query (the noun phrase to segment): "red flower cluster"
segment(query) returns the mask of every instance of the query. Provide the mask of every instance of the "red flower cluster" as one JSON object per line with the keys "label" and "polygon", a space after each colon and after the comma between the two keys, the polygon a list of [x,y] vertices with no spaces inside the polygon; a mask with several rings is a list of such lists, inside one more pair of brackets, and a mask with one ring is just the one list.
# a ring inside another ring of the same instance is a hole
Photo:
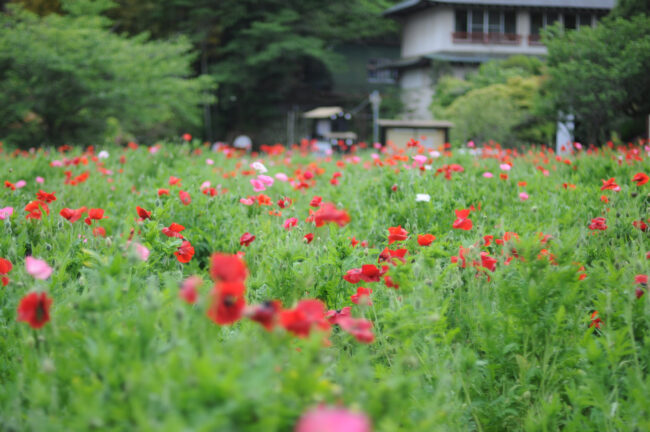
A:
{"label": "red flower cluster", "polygon": [[607,229],[608,228],[606,224],[606,219],[602,217],[599,217],[592,219],[590,224],[588,226],[590,230],[599,230],[603,231]]}

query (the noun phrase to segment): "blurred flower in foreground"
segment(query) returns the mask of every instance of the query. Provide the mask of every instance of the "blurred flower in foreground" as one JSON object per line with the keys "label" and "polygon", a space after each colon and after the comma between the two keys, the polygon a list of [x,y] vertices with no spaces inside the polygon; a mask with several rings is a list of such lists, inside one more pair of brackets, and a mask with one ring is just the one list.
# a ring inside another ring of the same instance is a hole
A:
{"label": "blurred flower in foreground", "polygon": [[303,414],[296,426],[295,432],[371,432],[370,422],[365,414],[352,412],[343,408],[322,406],[319,406],[310,410]]}
{"label": "blurred flower in foreground", "polygon": [[41,328],[50,320],[49,309],[52,303],[52,299],[48,297],[46,293],[42,292],[43,293],[32,292],[23,297],[20,302],[17,309],[17,320],[28,323],[32,328],[37,329]]}
{"label": "blurred flower in foreground", "polygon": [[27,272],[35,278],[44,280],[48,278],[52,272],[52,268],[43,260],[42,260],[28,256],[25,260],[25,265]]}

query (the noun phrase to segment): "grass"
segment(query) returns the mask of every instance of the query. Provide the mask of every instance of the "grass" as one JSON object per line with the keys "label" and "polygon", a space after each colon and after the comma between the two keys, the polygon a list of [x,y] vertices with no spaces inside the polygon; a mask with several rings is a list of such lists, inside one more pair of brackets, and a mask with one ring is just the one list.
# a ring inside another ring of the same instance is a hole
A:
{"label": "grass", "polygon": [[[444,430],[609,431],[650,429],[650,293],[637,298],[635,276],[648,273],[648,235],[632,223],[648,217],[650,184],[636,186],[631,177],[650,170],[647,154],[639,147],[583,151],[565,160],[542,148],[519,153],[492,148],[488,158],[455,150],[427,160],[432,169],[405,168],[417,148],[404,153],[314,160],[296,150],[278,156],[240,157],[169,143],[153,153],[144,148],[109,148],[105,160],[90,152],[2,153],[0,171],[8,182],[26,181],[26,187],[0,190],[0,207],[13,206],[14,214],[0,223],[0,256],[13,262],[9,285],[0,289],[0,429],[8,431],[111,430],[290,431],[303,412],[318,404],[338,405],[367,414],[375,431],[423,431]],[[352,306],[352,315],[373,321],[374,343],[364,344],[334,325],[328,335],[315,330],[308,338],[299,338],[279,327],[270,332],[248,319],[219,327],[205,315],[210,303],[209,263],[212,252],[235,253],[242,250],[248,269],[246,300],[249,305],[279,298],[287,309],[303,298],[319,298],[332,310]],[[371,306],[353,305],[350,299],[358,287],[341,279],[348,270],[377,262],[378,255],[388,244],[388,227],[402,226],[410,237],[389,247],[409,249],[405,262],[389,267],[388,274],[400,289],[387,288],[384,282],[358,284],[373,289]],[[239,199],[255,195],[249,180],[258,175],[248,165],[259,158],[273,175],[281,173],[296,179],[315,174],[301,190],[277,179],[265,192],[273,206],[243,205]],[[45,291],[53,300],[50,321],[37,330],[15,318],[20,298],[33,291]],[[347,210],[351,221],[342,228],[332,223],[319,228],[306,221],[313,195]],[[24,208],[40,189],[57,193],[48,217],[26,221]],[[187,227],[182,233],[196,251],[190,262],[182,265],[174,255],[182,240],[161,235],[161,229],[174,222]],[[107,218],[88,224],[63,220],[60,209],[84,207],[104,209]],[[189,305],[179,298],[179,283],[192,274],[204,278],[197,304]],[[29,255],[45,260],[54,270],[49,280],[37,280],[26,272],[23,260]],[[456,210],[471,208],[472,230],[452,229]],[[481,250],[497,260],[494,272],[470,263],[480,261]],[[151,252],[145,262],[126,243],[131,236]],[[65,171],[90,174],[87,180],[76,185],[65,184]],[[198,191],[204,180],[222,191],[212,198]],[[606,217],[607,230],[589,230],[589,222],[599,216]],[[419,246],[416,236],[429,233],[437,237],[430,246]],[[614,177],[622,190],[601,190],[602,181]],[[466,269],[451,260],[467,247]],[[247,248],[238,242],[246,231],[257,237]],[[138,222],[137,205],[153,213],[150,219]],[[445,176],[444,165],[459,164],[465,170]],[[76,158],[79,165],[52,166],[51,162]],[[180,203],[180,189],[191,193],[191,205]],[[298,225],[287,231],[282,222],[296,216]],[[601,328],[590,327],[594,310],[602,320]],[[283,210],[275,203],[286,196],[294,202]],[[96,226],[105,227],[106,238],[91,234]],[[430,202],[415,202],[418,193],[431,195]],[[169,186],[169,176],[180,177],[181,185]],[[338,186],[329,182],[335,172],[341,172]],[[509,231],[519,236],[496,244]],[[170,196],[157,196],[158,188],[170,189]],[[302,237],[313,232],[314,240],[308,245]],[[484,246],[487,234],[495,237],[489,246]],[[351,237],[368,244],[352,246]],[[542,245],[540,233],[552,236]]]}

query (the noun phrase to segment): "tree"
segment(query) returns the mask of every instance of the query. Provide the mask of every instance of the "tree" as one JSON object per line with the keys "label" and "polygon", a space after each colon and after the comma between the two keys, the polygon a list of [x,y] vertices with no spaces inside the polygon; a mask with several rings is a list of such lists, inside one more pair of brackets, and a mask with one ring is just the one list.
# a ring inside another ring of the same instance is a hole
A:
{"label": "tree", "polygon": [[149,31],[153,37],[164,38],[182,34],[190,38],[197,50],[201,52],[201,62],[194,67],[213,76],[218,84],[218,104],[211,110],[219,137],[243,131],[259,130],[260,126],[284,114],[284,109],[296,104],[304,104],[325,97],[331,84],[331,72],[346,65],[334,51],[335,45],[349,41],[360,41],[382,35],[396,33],[396,25],[383,19],[379,14],[394,2],[390,0],[334,0],[324,3],[319,0],[221,0],[217,2],[209,0],[118,0],[119,7],[107,12],[115,21],[117,30],[133,35]]}
{"label": "tree", "polygon": [[189,42],[181,38],[171,42],[149,41],[146,34],[129,39],[110,32],[111,21],[100,15],[111,3],[107,1],[74,0],[62,2],[65,15],[50,14],[40,17],[19,7],[10,7],[8,13],[0,15],[0,80],[0,134],[8,142],[24,146],[70,143],[92,143],[102,139],[108,125],[117,121],[127,130],[144,139],[152,139],[194,127],[200,123],[200,106],[204,91],[213,85],[207,77],[191,78],[190,65],[194,58]]}
{"label": "tree", "polygon": [[554,105],[558,111],[573,113],[578,121],[578,134],[587,138],[590,143],[602,142],[609,137],[609,133],[620,125],[623,120],[650,112],[650,16],[639,14],[628,15],[636,9],[630,7],[634,2],[624,1],[613,12],[611,17],[604,18],[596,28],[582,28],[577,31],[562,32],[559,28],[552,29],[547,35],[549,74],[548,89],[552,96]]}
{"label": "tree", "polygon": [[450,119],[455,125],[451,132],[452,141],[464,142],[471,140],[482,142],[493,140],[507,146],[536,143],[550,143],[554,129],[552,119],[545,110],[542,84],[545,79],[543,62],[536,57],[514,56],[504,60],[497,60],[483,63],[476,73],[469,75],[467,79],[461,79],[448,75],[439,79],[431,107],[434,117]]}

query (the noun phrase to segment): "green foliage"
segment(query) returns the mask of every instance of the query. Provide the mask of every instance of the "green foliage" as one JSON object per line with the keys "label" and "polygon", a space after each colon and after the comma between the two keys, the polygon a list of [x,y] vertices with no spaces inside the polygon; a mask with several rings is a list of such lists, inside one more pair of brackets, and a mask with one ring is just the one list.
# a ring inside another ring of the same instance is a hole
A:
{"label": "green foliage", "polygon": [[502,61],[492,61],[482,64],[476,73],[469,75],[467,79],[461,79],[448,75],[439,79],[431,107],[434,117],[449,119],[456,125],[451,131],[452,141],[465,142],[469,140],[484,142],[491,139],[507,146],[536,143],[549,143],[552,139],[554,125],[544,106],[544,95],[542,87],[544,68],[543,62],[536,57],[514,56]]}
{"label": "green foliage", "polygon": [[12,8],[9,13],[0,15],[0,25],[4,28],[0,35],[0,97],[3,101],[0,111],[0,135],[8,142],[23,146],[102,141],[108,117],[116,119],[125,129],[144,139],[154,139],[198,124],[200,119],[198,105],[204,99],[203,92],[213,85],[207,77],[191,78],[190,63],[194,57],[189,43],[181,38],[174,42],[148,41],[145,35],[133,38],[120,37],[108,29],[109,20],[97,14],[110,6],[110,2],[73,1],[64,3],[65,15],[51,14],[41,18],[18,8]]}
{"label": "green foliage", "polygon": [[[561,32],[557,27],[547,35],[549,74],[548,89],[556,109],[574,114],[578,120],[578,133],[592,143],[605,140],[616,125],[639,114],[646,115],[650,112],[650,22],[650,16],[637,13],[625,18],[629,13],[616,9],[613,17],[603,19],[596,28],[587,28],[576,31]],[[624,2],[621,8],[631,2]]]}

